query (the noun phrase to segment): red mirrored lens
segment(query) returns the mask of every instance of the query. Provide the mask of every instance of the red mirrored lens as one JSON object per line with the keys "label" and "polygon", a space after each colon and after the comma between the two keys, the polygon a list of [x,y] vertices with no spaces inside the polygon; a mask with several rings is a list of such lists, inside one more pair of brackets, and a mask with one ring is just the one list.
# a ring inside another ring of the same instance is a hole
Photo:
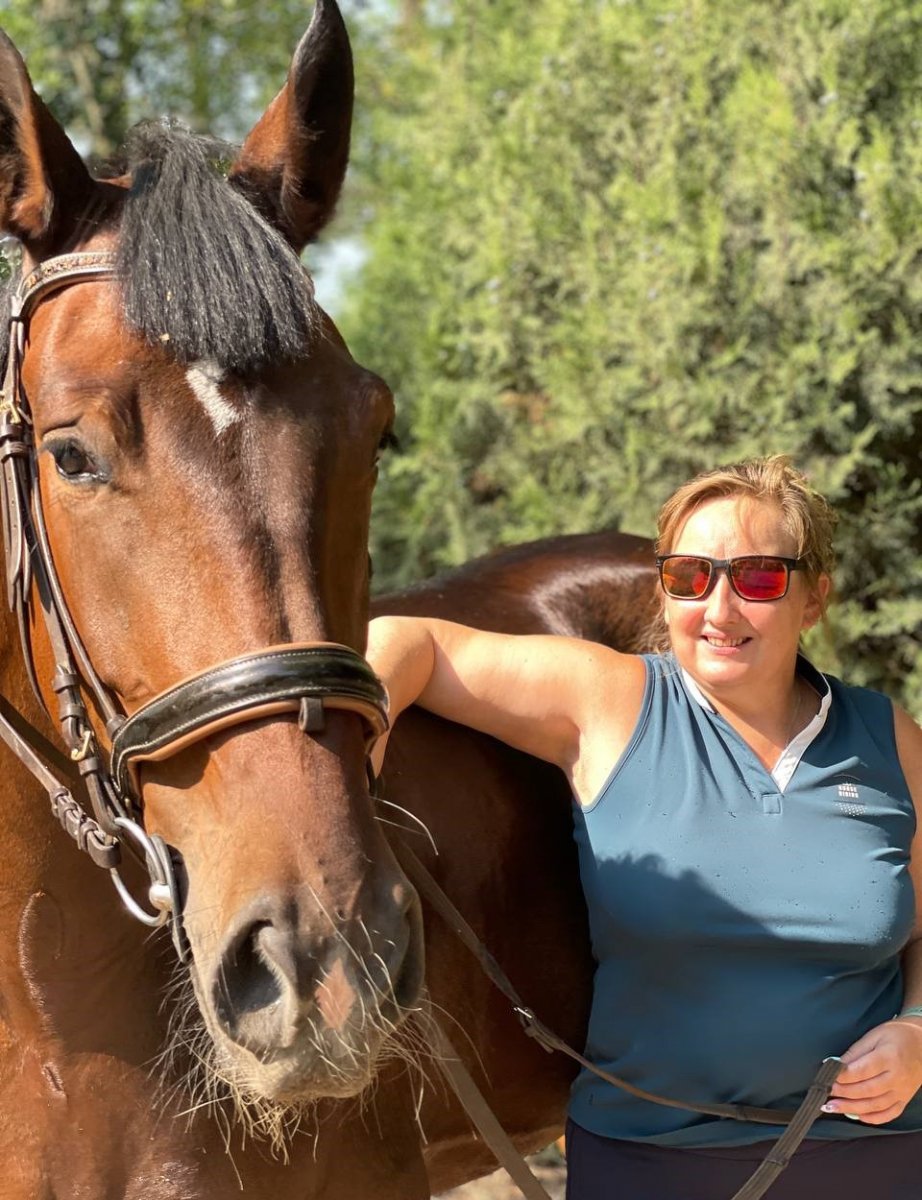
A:
{"label": "red mirrored lens", "polygon": [[661,576],[664,589],[669,596],[680,599],[693,599],[702,597],[708,588],[712,566],[707,559],[692,557],[671,557],[663,564]]}
{"label": "red mirrored lens", "polygon": [[777,558],[761,557],[733,561],[730,568],[736,590],[743,598],[758,601],[776,600],[785,594],[788,580],[787,566]]}

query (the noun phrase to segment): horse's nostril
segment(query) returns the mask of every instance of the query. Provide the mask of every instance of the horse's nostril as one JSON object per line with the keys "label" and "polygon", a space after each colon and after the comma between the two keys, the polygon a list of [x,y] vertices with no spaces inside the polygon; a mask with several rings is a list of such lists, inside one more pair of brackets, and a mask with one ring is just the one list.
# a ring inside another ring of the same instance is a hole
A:
{"label": "horse's nostril", "polygon": [[295,907],[273,898],[258,899],[240,916],[236,933],[226,941],[219,957],[213,962],[210,993],[212,1019],[230,1040],[264,1061],[280,1054],[302,1053],[317,1036],[329,1036],[331,1054],[348,1051],[348,1038],[362,1036],[367,1009],[376,1009],[388,1022],[399,1022],[417,1003],[423,980],[422,931],[419,901],[412,890],[394,893],[380,918],[380,930],[371,915],[366,921],[358,917],[345,928],[313,930]]}
{"label": "horse's nostril", "polygon": [[216,975],[213,998],[216,1015],[233,1040],[247,1040],[246,1027],[249,1015],[263,1012],[278,1002],[281,997],[278,954],[283,936],[267,920],[254,923],[236,938],[223,957]]}

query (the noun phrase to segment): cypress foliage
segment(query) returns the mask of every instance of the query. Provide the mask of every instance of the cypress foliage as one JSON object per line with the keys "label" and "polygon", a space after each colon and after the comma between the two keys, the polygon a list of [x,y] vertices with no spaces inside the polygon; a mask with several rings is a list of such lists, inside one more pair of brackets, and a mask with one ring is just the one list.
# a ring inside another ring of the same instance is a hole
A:
{"label": "cypress foliage", "polygon": [[609,525],[650,534],[656,509],[672,488],[697,471],[752,454],[790,452],[840,512],[838,602],[817,657],[852,681],[882,687],[922,714],[922,90],[922,4],[917,0],[455,0],[395,34],[358,152],[369,255],[343,325],[357,357],[384,374],[398,394],[402,450],[387,465],[376,511],[378,581],[401,583],[506,542]]}

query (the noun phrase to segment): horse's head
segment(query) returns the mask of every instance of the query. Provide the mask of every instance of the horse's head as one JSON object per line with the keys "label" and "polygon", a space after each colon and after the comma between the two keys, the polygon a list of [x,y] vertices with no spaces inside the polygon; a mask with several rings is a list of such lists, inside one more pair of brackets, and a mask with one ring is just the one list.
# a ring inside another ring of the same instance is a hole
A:
{"label": "horse's head", "polygon": [[[316,306],[297,254],[328,220],[347,166],[353,72],[347,36],[334,0],[320,0],[284,87],[221,176],[212,148],[177,130],[142,132],[125,175],[105,182],[94,179],[36,93],[12,44],[0,41],[0,226],[21,240],[27,270],[72,251],[115,253],[117,272],[48,290],[28,315],[21,352],[23,397],[33,418],[41,504],[63,597],[95,672],[119,709],[130,715],[179,681],[265,647],[320,641],[363,649],[368,585],[367,533],[378,451],[389,436],[393,402],[381,380],[355,363],[329,319]],[[161,836],[179,856],[191,976],[219,1070],[242,1094],[283,1101],[352,1094],[368,1084],[384,1041],[418,999],[423,965],[418,904],[383,837],[366,785],[364,721],[349,706],[328,708],[322,728],[302,733],[298,713],[268,706],[251,708],[230,727],[219,719],[193,739],[173,738],[166,754],[134,764],[146,831]],[[33,621],[36,672],[49,703],[54,651]]]}

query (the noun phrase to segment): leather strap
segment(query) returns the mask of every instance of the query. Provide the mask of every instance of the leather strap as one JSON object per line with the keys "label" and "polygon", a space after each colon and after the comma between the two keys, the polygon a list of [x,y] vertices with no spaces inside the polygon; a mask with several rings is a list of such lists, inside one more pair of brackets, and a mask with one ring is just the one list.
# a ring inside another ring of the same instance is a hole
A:
{"label": "leather strap", "polygon": [[569,1056],[581,1066],[614,1085],[641,1099],[665,1106],[730,1119],[776,1125],[789,1123],[799,1110],[762,1108],[738,1104],[702,1103],[677,1100],[646,1091],[598,1067],[573,1049],[540,1021],[531,1009],[526,1006],[495,959],[409,847],[402,842],[394,847],[402,866],[415,885],[475,956],[490,979],[509,1000],[526,1033],[549,1051],[556,1050]]}
{"label": "leather strap", "polygon": [[116,274],[117,256],[114,252],[96,251],[63,254],[47,260],[22,277],[14,294],[14,315],[19,320],[25,321],[39,299],[71,283],[112,277]]}
{"label": "leather strap", "polygon": [[[27,614],[33,569],[44,619],[59,673],[75,682],[58,695],[64,740],[89,763],[85,737],[90,725],[74,668],[75,659],[98,707],[108,723],[118,712],[113,700],[95,672],[70,615],[57,575],[47,538],[35,460],[28,400],[22,389],[21,370],[27,322],[33,310],[46,296],[74,283],[109,279],[115,274],[116,256],[109,252],[85,252],[58,256],[41,264],[21,278],[11,298],[8,363],[0,403],[0,452],[2,477],[4,540],[7,553],[7,585],[9,605],[17,614],[24,657],[31,682],[40,701],[44,704],[35,675]],[[87,782],[98,816],[106,824],[104,786],[95,777],[101,773],[87,768]]]}
{"label": "leather strap", "polygon": [[[526,1032],[547,1050],[558,1050],[606,1081],[644,1100],[664,1106],[736,1120],[787,1126],[756,1171],[731,1200],[760,1200],[786,1166],[806,1136],[828,1098],[842,1065],[837,1057],[829,1057],[822,1063],[801,1104],[796,1110],[761,1108],[747,1105],[691,1102],[669,1098],[639,1088],[591,1063],[551,1031],[522,1002],[513,986],[492,955],[405,842],[394,838],[393,847],[407,876],[474,955],[490,979],[510,1001]],[[489,1144],[498,1156],[500,1149]]]}
{"label": "leather strap", "polygon": [[[439,1067],[474,1125],[503,1168],[528,1200],[550,1200],[548,1194],[512,1142],[490,1108],[488,1103],[439,1024],[434,1021]],[[787,1166],[809,1130],[826,1100],[841,1065],[839,1059],[827,1059],[785,1131],[753,1174],[730,1200],[760,1200]]]}
{"label": "leather strap", "polygon": [[831,1056],[823,1062],[801,1105],[785,1131],[771,1149],[755,1172],[739,1191],[733,1196],[731,1200],[760,1200],[786,1167],[806,1136],[828,1098],[833,1084],[842,1066],[841,1059]]}
{"label": "leather strap", "polygon": [[458,1099],[485,1142],[527,1200],[550,1200],[548,1193],[534,1175],[498,1120],[475,1082],[438,1022],[433,1020],[438,1066],[454,1091]]}
{"label": "leather strap", "polygon": [[53,814],[64,830],[97,865],[105,869],[117,867],[121,859],[119,844],[108,837],[99,824],[86,814],[65,782],[53,772],[17,727],[21,725],[35,733],[24,719],[10,707],[4,698],[0,696],[0,737],[46,791]]}
{"label": "leather strap", "polygon": [[302,729],[317,729],[318,717],[315,705],[356,711],[365,721],[369,744],[387,729],[387,697],[383,686],[363,657],[349,647],[331,643],[304,643],[278,647],[239,657],[200,673],[163,692],[127,719],[113,734],[110,770],[123,797],[132,794],[131,764],[141,761],[160,761],[196,742],[232,726],[288,711],[302,713]]}

